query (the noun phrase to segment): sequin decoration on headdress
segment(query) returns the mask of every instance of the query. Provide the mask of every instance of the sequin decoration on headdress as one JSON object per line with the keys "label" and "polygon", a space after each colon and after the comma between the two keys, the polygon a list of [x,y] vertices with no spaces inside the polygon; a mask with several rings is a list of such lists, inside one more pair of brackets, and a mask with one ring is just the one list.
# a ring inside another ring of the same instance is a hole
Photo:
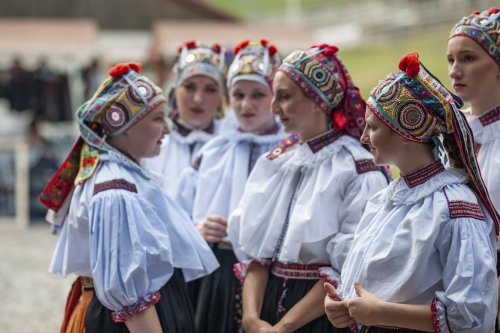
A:
{"label": "sequin decoration on headdress", "polygon": [[320,109],[330,116],[333,127],[338,130],[345,130],[349,135],[359,138],[364,128],[364,119],[365,103],[360,94],[358,88],[354,85],[346,67],[343,64],[337,55],[338,47],[322,44],[310,48],[304,51],[295,51],[285,58],[278,70],[282,72],[295,82],[303,91],[305,95],[317,104]]}
{"label": "sequin decoration on headdress", "polygon": [[230,87],[240,80],[248,80],[255,81],[268,86],[272,89],[272,84],[274,76],[281,61],[276,47],[268,42],[270,41],[263,39],[259,41],[252,41],[246,40],[241,42],[235,46],[234,51],[235,57],[228,71],[227,86]]}
{"label": "sequin decoration on headdress", "polygon": [[116,151],[113,147],[106,142],[106,138],[119,135],[124,132],[139,121],[157,106],[166,102],[162,90],[145,77],[139,74],[141,67],[138,63],[123,63],[110,69],[109,76],[100,86],[92,98],[81,106],[77,112],[77,119],[79,126],[80,135],[64,162],[52,178],[39,196],[39,200],[50,209],[57,211],[63,204],[70,193],[76,181],[83,182],[91,176],[99,161],[98,150]]}
{"label": "sequin decoration on headdress", "polygon": [[431,142],[436,145],[440,145],[439,134],[453,134],[454,140],[460,154],[460,158],[471,181],[472,186],[494,220],[497,236],[499,228],[499,217],[490,199],[489,194],[484,184],[474,152],[474,144],[473,135],[464,116],[458,109],[464,104],[459,98],[450,92],[420,63],[418,53],[414,52],[406,55],[399,62],[399,72],[389,74],[384,80],[380,81],[370,94],[367,104],[368,108],[383,122],[392,130],[407,140],[420,143]]}
{"label": "sequin decoration on headdress", "polygon": [[500,64],[500,8],[491,8],[482,12],[476,11],[470,15],[462,18],[452,29],[450,33],[450,39],[457,36],[465,36],[476,42],[480,47],[484,49],[493,60],[498,64]]}
{"label": "sequin decoration on headdress", "polygon": [[175,97],[175,88],[182,84],[185,80],[198,75],[206,76],[214,80],[218,85],[221,98],[221,105],[217,112],[217,118],[221,118],[224,116],[226,95],[225,94],[225,77],[227,69],[226,62],[226,49],[219,44],[215,44],[210,47],[194,41],[189,41],[182,44],[178,49],[178,58],[172,70],[172,79],[167,91],[168,101],[168,109],[169,117],[173,119],[177,116],[177,107]]}

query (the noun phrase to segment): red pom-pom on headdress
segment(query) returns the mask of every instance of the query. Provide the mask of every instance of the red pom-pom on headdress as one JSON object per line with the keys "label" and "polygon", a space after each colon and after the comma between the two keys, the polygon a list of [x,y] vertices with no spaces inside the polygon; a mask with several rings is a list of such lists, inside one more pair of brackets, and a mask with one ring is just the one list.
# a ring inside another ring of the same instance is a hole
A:
{"label": "red pom-pom on headdress", "polygon": [[250,41],[248,40],[244,40],[235,46],[233,50],[235,57],[239,52],[239,51],[247,46],[249,46],[248,45]]}
{"label": "red pom-pom on headdress", "polygon": [[338,52],[338,47],[332,45],[326,44],[322,43],[324,44],[314,45],[310,47],[313,48],[318,48],[319,50],[323,49],[323,51],[322,53],[327,56],[332,56]]}
{"label": "red pom-pom on headdress", "polygon": [[130,62],[128,63],[120,63],[111,68],[108,73],[111,77],[120,77],[126,74],[131,70],[133,70],[138,73],[141,71],[141,64],[134,62]]}
{"label": "red pom-pom on headdress", "polygon": [[213,43],[212,49],[214,52],[219,53],[221,52],[221,45],[217,43],[215,43],[214,45]]}
{"label": "red pom-pom on headdress", "polygon": [[278,52],[276,51],[278,51],[276,46],[272,44],[272,46],[271,44],[268,48],[269,55],[272,56]]}
{"label": "red pom-pom on headdress", "polygon": [[474,15],[479,15],[481,12],[477,10],[476,10],[471,13]]}
{"label": "red pom-pom on headdress", "polygon": [[196,41],[194,40],[189,40],[191,41],[187,41],[185,44],[185,46],[189,49],[195,48],[196,46]]}
{"label": "red pom-pom on headdress", "polygon": [[492,15],[497,13],[500,12],[500,8],[497,7],[493,7],[489,9],[488,12],[489,15]]}
{"label": "red pom-pom on headdress", "polygon": [[269,43],[267,39],[261,39],[260,42],[262,46],[266,47],[268,44]]}
{"label": "red pom-pom on headdress", "polygon": [[420,70],[420,67],[419,56],[418,52],[413,52],[408,54],[407,54],[400,59],[398,66],[400,70],[406,72],[407,76],[413,77],[417,76]]}
{"label": "red pom-pom on headdress", "polygon": [[322,53],[327,56],[331,56],[335,55],[338,51],[338,48],[335,46],[330,46],[330,45],[326,47],[324,52]]}

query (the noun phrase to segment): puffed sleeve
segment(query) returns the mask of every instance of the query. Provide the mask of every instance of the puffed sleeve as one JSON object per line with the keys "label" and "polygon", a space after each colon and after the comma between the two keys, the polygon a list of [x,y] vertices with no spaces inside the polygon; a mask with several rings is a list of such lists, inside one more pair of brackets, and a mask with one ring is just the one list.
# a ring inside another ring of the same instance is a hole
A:
{"label": "puffed sleeve", "polygon": [[330,256],[331,269],[322,269],[321,273],[330,282],[336,285],[340,282],[340,277],[341,269],[350,250],[353,240],[356,228],[362,216],[368,201],[373,195],[387,187],[387,181],[383,174],[379,171],[372,171],[361,174],[357,174],[346,183],[343,197],[339,207],[339,211],[338,216],[340,229],[332,238],[328,243],[326,249]]}
{"label": "puffed sleeve", "polygon": [[175,199],[178,204],[187,212],[192,219],[193,216],[194,204],[196,193],[196,187],[198,176],[198,169],[194,167],[187,167],[181,174]]}
{"label": "puffed sleeve", "polygon": [[160,296],[159,291],[171,277],[173,273],[171,242],[163,222],[150,204],[135,193],[124,190],[106,190],[95,195],[92,199],[90,207],[90,261],[96,295],[103,305],[113,311],[113,319],[116,323],[125,321],[134,314],[142,311],[159,301]]}
{"label": "puffed sleeve", "polygon": [[492,226],[491,222],[473,218],[462,217],[450,220],[443,228],[437,244],[441,262],[444,268],[442,279],[443,285],[443,291],[436,292],[431,307],[435,332],[494,332],[497,304],[497,298],[496,259],[494,245],[494,237],[491,231]]}

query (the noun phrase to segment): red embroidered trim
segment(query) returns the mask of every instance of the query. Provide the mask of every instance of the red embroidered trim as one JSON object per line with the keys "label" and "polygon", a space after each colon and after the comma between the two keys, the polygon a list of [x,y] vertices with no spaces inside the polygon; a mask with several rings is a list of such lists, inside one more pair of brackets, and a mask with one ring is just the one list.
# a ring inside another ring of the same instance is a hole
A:
{"label": "red embroidered trim", "polygon": [[324,266],[320,265],[306,265],[294,263],[284,264],[286,263],[276,262],[272,269],[272,273],[277,276],[285,278],[298,279],[320,279],[321,277],[318,269]]}
{"label": "red embroidered trim", "polygon": [[354,324],[350,326],[351,333],[358,333],[360,332],[357,324]]}
{"label": "red embroidered trim", "polygon": [[480,116],[479,119],[482,125],[485,126],[489,125],[499,120],[500,120],[500,104],[493,109]]}
{"label": "red embroidered trim", "polygon": [[432,320],[434,331],[435,333],[439,333],[441,332],[440,327],[440,321],[438,315],[438,309],[437,304],[438,300],[437,297],[434,297],[431,304]]}
{"label": "red embroidered trim", "polygon": [[410,174],[403,177],[409,188],[411,188],[421,184],[425,182],[441,172],[446,170],[439,159],[434,162],[423,167],[415,172]]}
{"label": "red embroidered trim", "polygon": [[324,271],[320,269],[319,272],[319,276],[323,278],[325,278],[326,282],[330,283],[332,285],[337,289],[338,287],[338,281],[331,276],[331,275]]}
{"label": "red embroidered trim", "polygon": [[[181,124],[177,119],[172,119],[173,123],[174,123],[178,133],[183,137],[185,137],[189,135],[193,130]],[[214,134],[215,130],[215,126],[213,120],[208,127],[202,130],[205,132],[209,134]]]}
{"label": "red embroidered trim", "polygon": [[453,200],[448,202],[450,218],[456,218],[467,217],[474,218],[482,220],[485,220],[485,217],[479,204],[463,201],[457,200]]}
{"label": "red embroidered trim", "polygon": [[112,321],[115,323],[120,323],[124,322],[130,318],[134,315],[139,313],[145,310],[149,307],[159,302],[161,298],[161,294],[159,292],[155,292],[155,293],[148,295],[141,299],[136,303],[132,305],[124,307],[122,310],[118,311],[112,312]]}
{"label": "red embroidered trim", "polygon": [[356,171],[358,174],[362,174],[371,171],[380,171],[380,167],[375,164],[374,164],[373,160],[369,159],[362,159],[364,160],[359,160],[355,161]]}
{"label": "red embroidered trim", "polygon": [[268,153],[266,157],[271,160],[273,160],[280,156],[283,153],[289,148],[299,142],[299,139],[297,134],[293,134],[282,140]]}
{"label": "red embroidered trim", "polygon": [[329,145],[335,141],[342,136],[342,135],[346,133],[342,131],[330,131],[325,134],[317,138],[307,141],[307,143],[313,153],[316,153],[325,147]]}
{"label": "red embroidered trim", "polygon": [[94,192],[93,195],[95,195],[100,192],[113,189],[121,189],[136,193],[137,193],[137,189],[135,185],[123,179],[117,179],[109,181],[108,181],[101,183],[95,184],[94,188]]}
{"label": "red embroidered trim", "polygon": [[233,266],[233,272],[238,280],[239,280],[242,285],[243,283],[245,278],[248,270],[248,268],[253,261],[257,262],[263,266],[266,267],[270,267],[271,265],[271,260],[267,259],[259,260],[255,259],[251,259],[236,263]]}
{"label": "red embroidered trim", "polygon": [[70,193],[74,185],[74,181],[79,171],[80,155],[84,141],[80,136],[74,144],[67,157],[41,193],[38,198],[47,208],[57,211],[63,204],[65,200]]}

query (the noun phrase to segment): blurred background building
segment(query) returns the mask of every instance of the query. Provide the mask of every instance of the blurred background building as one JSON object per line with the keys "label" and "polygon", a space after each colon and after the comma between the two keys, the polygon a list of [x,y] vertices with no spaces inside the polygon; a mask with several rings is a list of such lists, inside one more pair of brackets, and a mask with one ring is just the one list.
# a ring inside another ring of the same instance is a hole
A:
{"label": "blurred background building", "polygon": [[319,43],[331,43],[340,47],[342,57],[350,70],[355,82],[366,96],[373,85],[391,71],[396,70],[397,59],[407,51],[419,50],[422,59],[443,82],[447,83],[446,43],[449,31],[454,23],[475,9],[488,8],[496,4],[490,0],[221,0],[1,0],[0,8],[0,223],[5,220],[26,226],[31,221],[43,220],[44,210],[35,197],[67,152],[76,132],[73,116],[76,108],[88,99],[105,77],[107,68],[120,61],[137,61],[142,63],[147,74],[161,86],[165,86],[179,46],[185,40],[196,40],[211,44],[217,42],[230,48],[240,40],[266,38],[274,42],[283,56],[296,49]]}

